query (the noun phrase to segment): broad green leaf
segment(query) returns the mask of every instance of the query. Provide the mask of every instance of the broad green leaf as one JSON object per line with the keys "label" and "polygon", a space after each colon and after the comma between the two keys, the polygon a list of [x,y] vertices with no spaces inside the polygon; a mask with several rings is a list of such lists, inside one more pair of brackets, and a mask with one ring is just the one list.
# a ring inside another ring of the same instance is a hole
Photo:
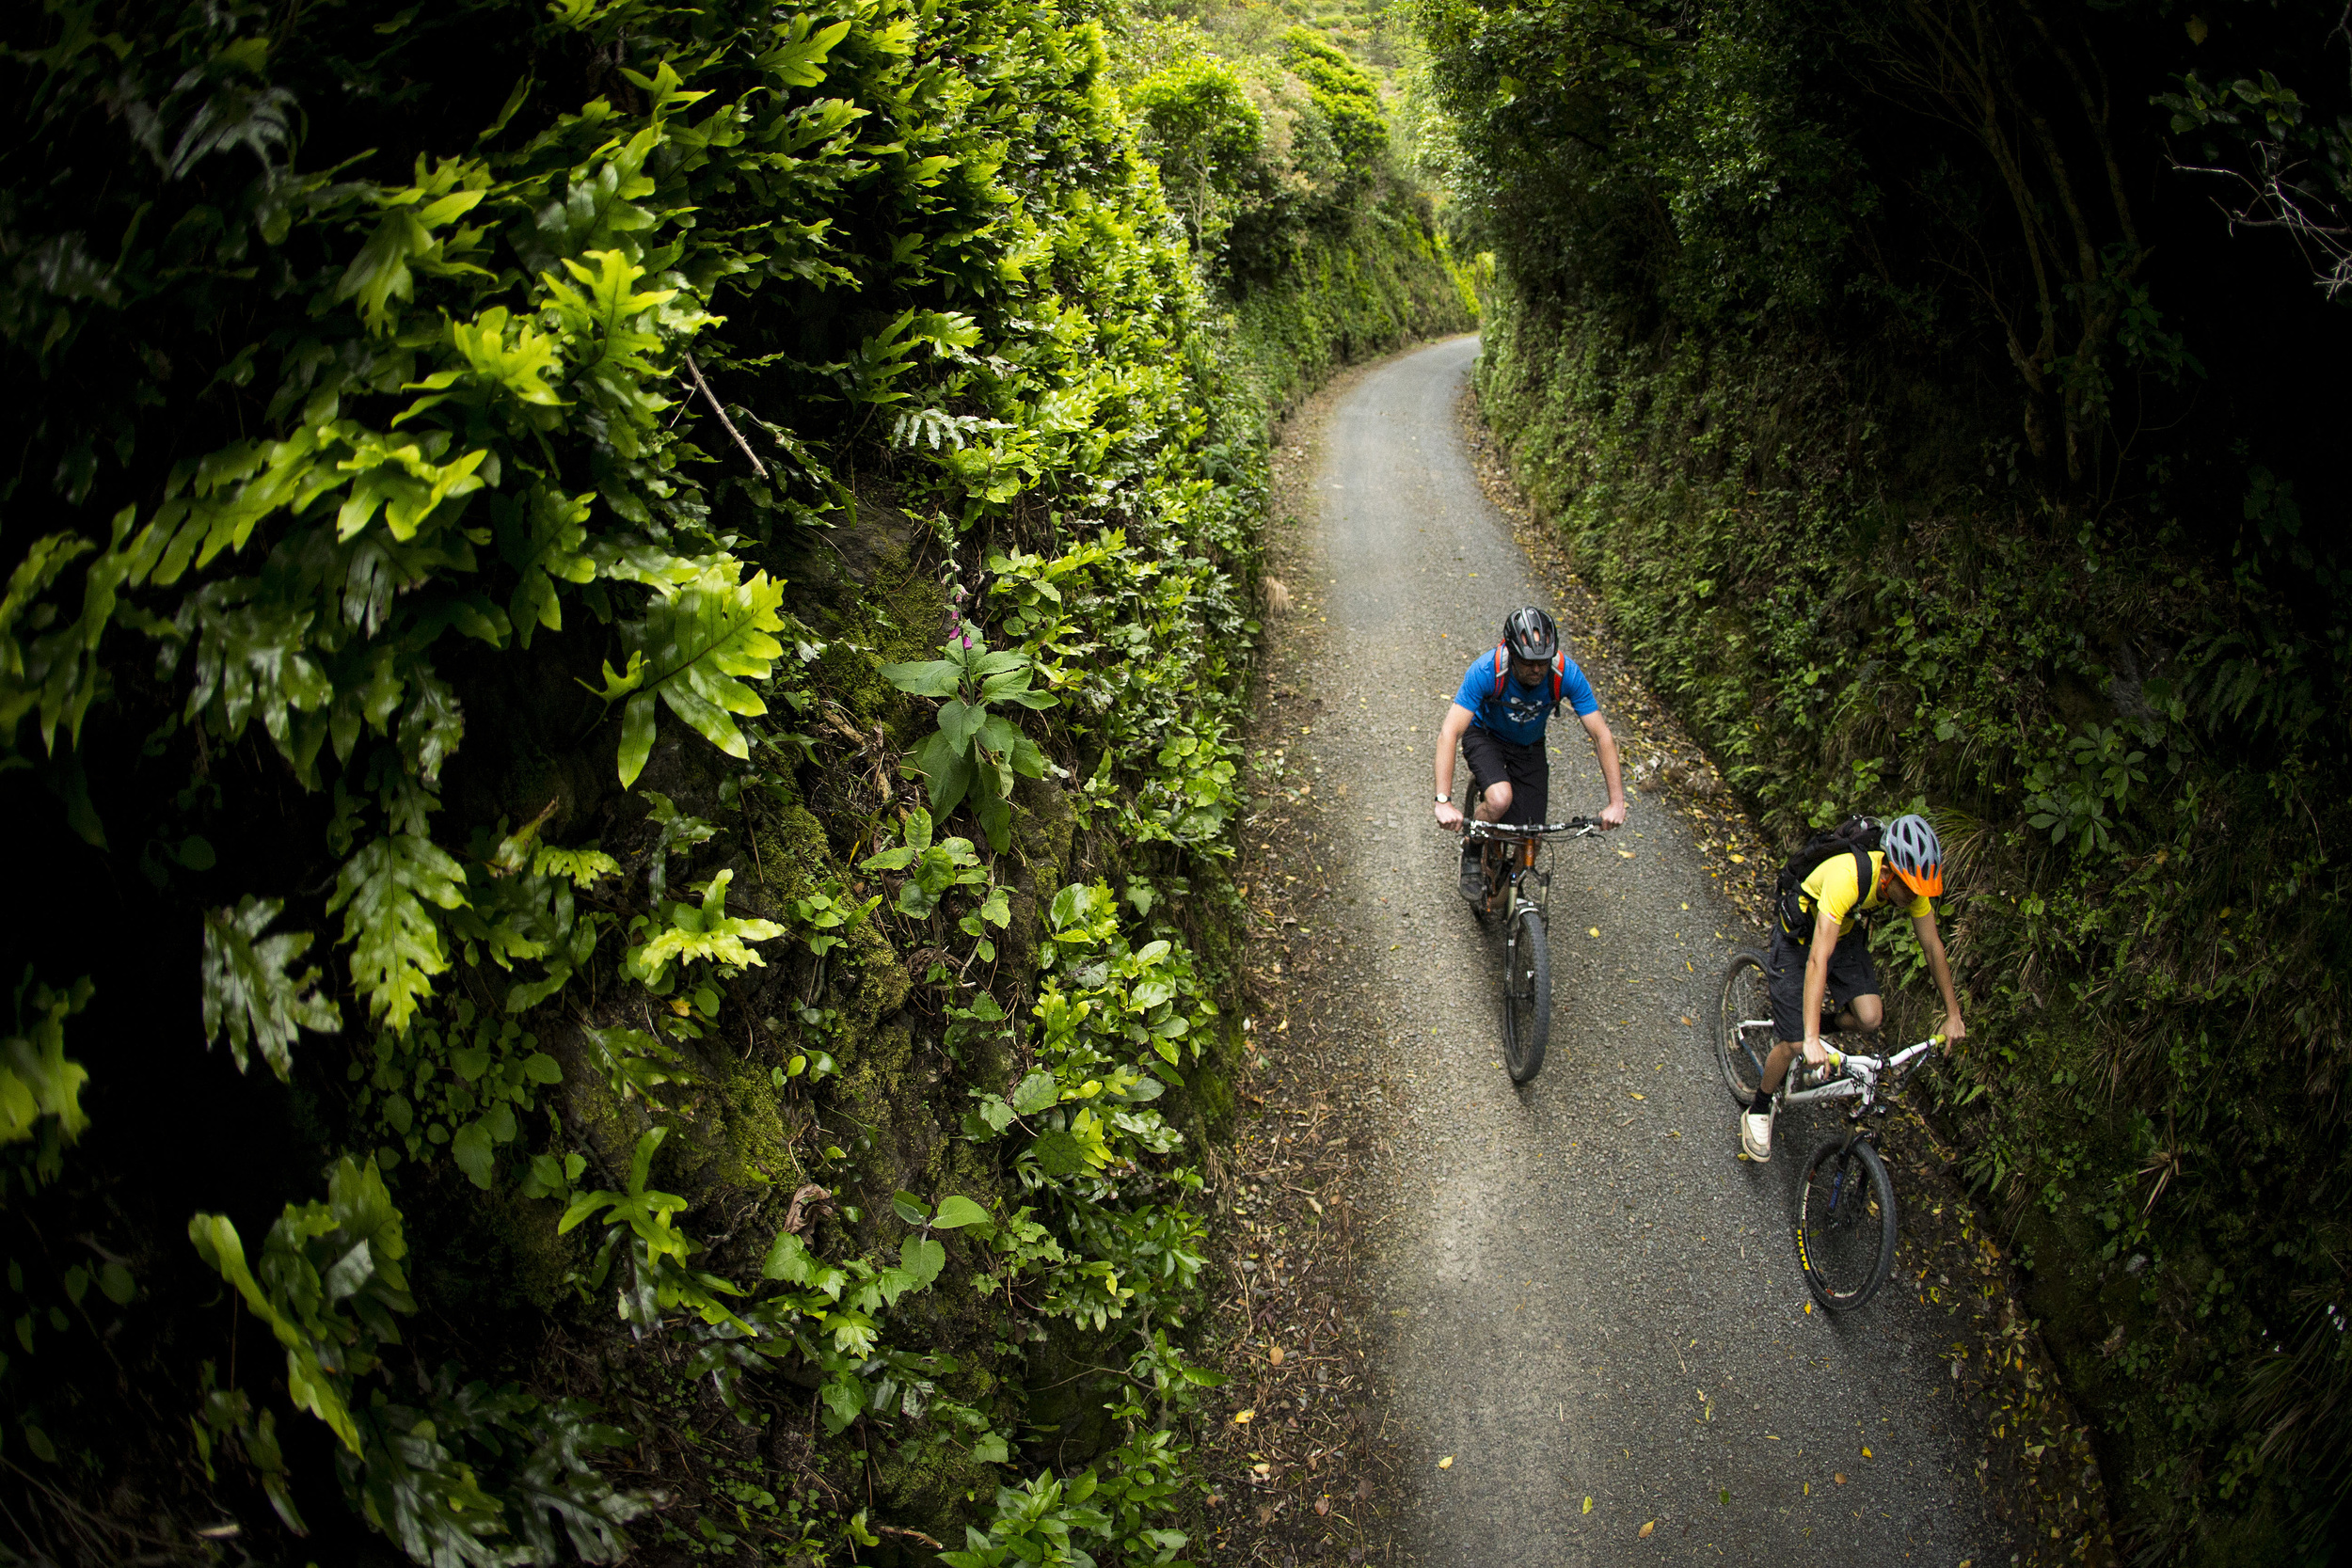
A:
{"label": "broad green leaf", "polygon": [[991,720],[985,707],[977,704],[968,705],[957,700],[950,700],[943,704],[939,711],[939,730],[959,752],[968,751],[971,741]]}
{"label": "broad green leaf", "polygon": [[891,1200],[893,1209],[901,1221],[912,1226],[922,1226],[930,1216],[929,1207],[916,1194],[902,1190],[894,1194]]}
{"label": "broad green leaf", "polygon": [[910,768],[926,781],[932,814],[944,818],[961,803],[971,786],[977,771],[973,763],[943,731],[933,731],[918,751]]}
{"label": "broad green leaf", "polygon": [[963,666],[946,659],[914,663],[892,663],[880,666],[880,673],[896,688],[914,695],[935,698],[952,698],[960,689]]}
{"label": "broad green leaf", "polygon": [[452,1154],[459,1167],[477,1188],[489,1189],[495,1161],[494,1142],[490,1132],[484,1121],[476,1120],[468,1123],[457,1131],[451,1143]]}
{"label": "broad green leaf", "polygon": [[313,966],[291,976],[286,971],[316,940],[310,931],[291,931],[265,938],[262,933],[283,909],[282,901],[247,895],[233,909],[212,910],[204,917],[202,1018],[208,1043],[225,1037],[239,1072],[246,1070],[248,1044],[258,1049],[281,1081],[291,1077],[291,1047],[302,1027],[325,1034],[340,1033],[343,1020],[332,998],[318,992],[321,971]]}
{"label": "broad green leaf", "polygon": [[1014,1112],[1025,1117],[1046,1110],[1057,1102],[1060,1097],[1059,1085],[1053,1073],[1039,1068],[1027,1074],[1009,1098],[1009,1102]]}
{"label": "broad green leaf", "polygon": [[986,1211],[973,1200],[960,1195],[950,1195],[940,1201],[938,1211],[931,1223],[935,1229],[952,1229],[973,1225],[987,1225],[991,1224]]}
{"label": "broad green leaf", "polygon": [[1039,1165],[1048,1177],[1064,1180],[1086,1173],[1090,1167],[1084,1147],[1069,1131],[1050,1129],[1038,1137],[1032,1147]]}
{"label": "broad green leaf", "polygon": [[946,1251],[941,1243],[928,1238],[909,1236],[901,1243],[901,1269],[913,1278],[914,1289],[926,1288],[936,1279],[946,1261]]}
{"label": "broad green leaf", "polygon": [[993,791],[975,791],[974,811],[981,825],[992,849],[1000,854],[1007,852],[1010,843],[1010,812],[1006,800]]}

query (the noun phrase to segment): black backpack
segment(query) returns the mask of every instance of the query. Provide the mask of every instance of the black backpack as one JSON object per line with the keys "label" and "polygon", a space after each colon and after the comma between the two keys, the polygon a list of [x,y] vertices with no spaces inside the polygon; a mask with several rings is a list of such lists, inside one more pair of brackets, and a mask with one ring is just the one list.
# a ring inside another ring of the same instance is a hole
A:
{"label": "black backpack", "polygon": [[1883,848],[1883,824],[1876,818],[1854,816],[1832,829],[1813,834],[1783,865],[1777,877],[1776,910],[1783,930],[1802,939],[1806,935],[1809,924],[1802,903],[1801,884],[1825,861],[1844,852],[1855,856],[1858,899],[1867,899],[1872,890],[1869,854]]}

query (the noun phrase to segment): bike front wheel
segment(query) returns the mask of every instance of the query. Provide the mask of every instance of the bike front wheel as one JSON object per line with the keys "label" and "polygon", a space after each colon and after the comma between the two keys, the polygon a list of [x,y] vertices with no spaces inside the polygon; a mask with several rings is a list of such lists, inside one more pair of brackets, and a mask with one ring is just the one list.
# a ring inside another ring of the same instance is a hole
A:
{"label": "bike front wheel", "polygon": [[1532,908],[1518,910],[1510,924],[1504,951],[1503,1023],[1505,1065],[1514,1085],[1526,1084],[1539,1073],[1547,1052],[1551,1002],[1548,942],[1541,912]]}
{"label": "bike front wheel", "polygon": [[1796,1238],[1801,1264],[1814,1297],[1831,1313],[1843,1313],[1866,1305],[1893,1269],[1899,1221],[1891,1178],[1878,1150],[1866,1141],[1842,1137],[1822,1143],[1808,1158],[1798,1197]]}
{"label": "bike front wheel", "polygon": [[1733,956],[1719,988],[1719,1006],[1711,1026],[1714,1051],[1732,1096],[1744,1107],[1752,1102],[1759,1088],[1766,1061],[1772,1045],[1772,1012],[1763,956],[1743,948]]}

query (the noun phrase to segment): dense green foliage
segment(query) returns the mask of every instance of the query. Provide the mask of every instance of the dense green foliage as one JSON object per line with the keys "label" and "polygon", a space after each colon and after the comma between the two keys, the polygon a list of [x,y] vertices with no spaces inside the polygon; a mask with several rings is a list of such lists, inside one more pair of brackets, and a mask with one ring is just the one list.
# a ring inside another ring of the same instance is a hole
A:
{"label": "dense green foliage", "polygon": [[[1947,909],[1971,1029],[1946,1079],[1946,1108],[2030,1268],[2028,1295],[2090,1418],[2117,1521],[2153,1560],[2322,1560],[2352,1482],[2352,1340],[2344,1333],[2352,1174],[2348,817],[2344,399],[2333,376],[2349,324],[2312,282],[2329,258],[2226,226],[2208,200],[2217,177],[2172,162],[2258,171],[2263,142],[2320,150],[2346,101],[2327,8],[2113,6],[1762,0],[1706,9],[1601,0],[1424,0],[1456,209],[1502,264],[1480,380],[1486,412],[1643,663],[1773,826],[1789,837],[1852,809],[1932,811],[1951,856]],[[1893,976],[1916,978],[1916,948],[1888,933]],[[2295,177],[2323,197],[2343,170],[2312,164]],[[2296,112],[2252,119],[2293,88]]]}
{"label": "dense green foliage", "polygon": [[1449,251],[1429,196],[1404,169],[1390,134],[1379,77],[1319,34],[1272,7],[1179,3],[1126,22],[1115,72],[1136,115],[1140,145],[1161,168],[1163,186],[1213,290],[1230,302],[1239,321],[1244,371],[1271,404],[1284,405],[1326,371],[1430,321],[1468,326],[1477,309],[1472,271]]}
{"label": "dense green foliage", "polygon": [[[1023,1],[852,0],[828,10],[479,0],[392,12],[61,0],[4,24],[12,132],[0,154],[0,331],[28,408],[6,498],[10,578],[0,610],[0,791],[35,851],[8,956],[24,975],[0,1067],[0,1227],[14,1340],[0,1369],[11,1549],[57,1561],[218,1560],[228,1552],[483,1565],[582,1560],[888,1560],[943,1531],[967,1560],[1174,1561],[1200,1242],[1194,1152],[1226,1117],[1223,880],[1271,403],[1346,354],[1464,322],[1463,301],[1425,222],[1363,221],[1380,155],[1378,98],[1343,55],[1300,32],[1305,97],[1358,163],[1251,279],[1217,276],[1168,209],[1107,68],[1106,11]],[[1324,323],[1300,356],[1248,323],[1264,309]]]}

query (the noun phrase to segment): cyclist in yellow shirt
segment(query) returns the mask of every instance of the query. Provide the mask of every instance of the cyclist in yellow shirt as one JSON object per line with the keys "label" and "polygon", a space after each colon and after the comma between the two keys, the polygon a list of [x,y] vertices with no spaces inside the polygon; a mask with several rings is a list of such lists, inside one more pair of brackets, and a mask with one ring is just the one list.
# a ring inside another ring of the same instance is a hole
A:
{"label": "cyclist in yellow shirt", "polygon": [[1824,857],[1800,883],[1794,927],[1786,911],[1777,915],[1766,970],[1776,1042],[1763,1068],[1758,1094],[1740,1118],[1741,1146],[1754,1162],[1770,1160],[1774,1101],[1792,1060],[1801,1051],[1808,1066],[1823,1066],[1829,1058],[1820,1042],[1824,1007],[1836,1009],[1835,1028],[1867,1034],[1880,1028],[1884,1012],[1860,915],[1899,903],[1912,920],[1947,1012],[1938,1033],[1956,1042],[1966,1031],[1931,900],[1943,893],[1940,840],[1925,817],[1908,814],[1886,826],[1881,849],[1840,849]]}

